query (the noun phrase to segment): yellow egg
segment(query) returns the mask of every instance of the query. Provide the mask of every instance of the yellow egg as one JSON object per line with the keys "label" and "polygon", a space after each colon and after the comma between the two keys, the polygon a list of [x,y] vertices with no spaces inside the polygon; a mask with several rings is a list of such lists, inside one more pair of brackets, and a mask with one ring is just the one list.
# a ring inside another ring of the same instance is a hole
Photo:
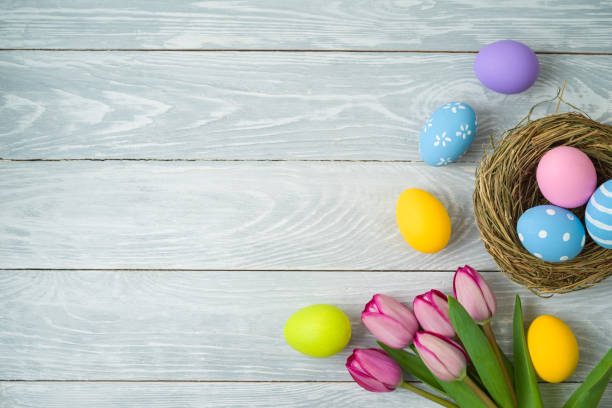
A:
{"label": "yellow egg", "polygon": [[445,247],[450,239],[451,231],[451,223],[447,212],[443,205],[432,194],[420,189],[413,188],[404,191],[398,199],[396,207],[396,217],[398,226],[401,233],[406,242],[413,248],[418,251],[425,253],[433,253],[439,251]]}
{"label": "yellow egg", "polygon": [[285,339],[290,346],[296,350],[311,357],[328,357],[337,353],[343,349],[349,342],[351,335],[351,326],[348,317],[339,309],[330,305],[320,304],[306,307],[298,311],[289,318],[286,323],[284,329],[284,335]]}
{"label": "yellow egg", "polygon": [[527,340],[529,352],[535,369],[540,378],[548,382],[554,383],[561,382],[569,378],[575,369],[577,365],[579,357],[579,351],[578,344],[574,335],[569,327],[561,320],[553,316],[547,315],[541,315],[532,322],[528,331]]}

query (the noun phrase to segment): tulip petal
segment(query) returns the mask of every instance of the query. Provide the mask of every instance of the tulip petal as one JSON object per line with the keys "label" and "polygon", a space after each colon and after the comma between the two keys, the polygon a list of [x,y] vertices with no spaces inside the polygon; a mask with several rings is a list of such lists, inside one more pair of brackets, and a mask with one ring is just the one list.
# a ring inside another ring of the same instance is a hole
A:
{"label": "tulip petal", "polygon": [[473,268],[466,264],[463,268],[474,280],[480,289],[484,297],[486,303],[492,315],[496,313],[497,304],[495,296],[491,289],[487,283],[481,275]]}
{"label": "tulip petal", "polygon": [[366,376],[357,372],[353,372],[349,369],[349,373],[354,380],[358,384],[363,388],[369,391],[374,392],[386,392],[393,391],[393,389],[390,389],[382,383],[378,381],[373,378]]}
{"label": "tulip petal", "polygon": [[480,288],[489,309],[492,317],[496,312],[497,304],[495,296],[491,289],[487,283],[478,272],[477,272],[471,268],[473,272],[473,276],[474,276],[479,287]]}
{"label": "tulip petal", "polygon": [[422,337],[423,332],[419,332],[415,338],[414,343],[418,353],[422,360],[425,364],[436,377],[441,380],[447,382],[457,380],[438,357],[436,354],[435,354],[421,343]]}
{"label": "tulip petal", "polygon": [[363,312],[369,312],[376,313],[380,313],[380,311],[377,304],[376,303],[376,294],[366,305]]}
{"label": "tulip petal", "polygon": [[415,297],[413,304],[414,313],[419,323],[425,330],[441,334],[448,337],[455,337],[455,331],[450,321],[446,296],[437,290],[432,290],[424,294]]}
{"label": "tulip petal", "polygon": [[369,349],[361,350],[357,349],[354,354],[367,374],[372,377],[375,378],[389,388],[394,389],[397,387],[402,380],[402,374],[399,365],[385,353],[383,351],[376,349]]}
{"label": "tulip petal", "polygon": [[458,270],[455,275],[453,284],[454,288],[455,296],[468,312],[473,319],[477,322],[483,322],[488,320],[493,316],[486,302],[482,292],[475,279],[468,273],[462,270]]}
{"label": "tulip petal", "polygon": [[447,382],[454,381],[455,377],[448,370],[437,357],[437,356],[428,350],[417,346],[418,353],[422,360],[427,366],[432,373],[439,379]]}
{"label": "tulip petal", "polygon": [[434,333],[422,332],[418,332],[418,341],[421,347],[436,357],[437,363],[431,357],[429,357],[432,362],[439,370],[442,377],[438,377],[445,381],[452,381],[457,379],[464,375],[467,364],[466,354],[458,344],[449,339]]}
{"label": "tulip petal", "polygon": [[455,335],[455,333],[449,321],[447,321],[440,311],[422,298],[416,297],[413,304],[414,312],[418,321],[423,329],[440,334],[451,337]]}
{"label": "tulip petal", "polygon": [[381,341],[391,347],[396,348],[403,348],[412,341],[414,333],[407,330],[402,324],[388,316],[376,313],[367,312],[363,312],[361,316],[363,323],[374,336]]}
{"label": "tulip petal", "polygon": [[450,342],[447,342],[435,336],[429,335],[425,341],[429,350],[437,356],[451,374],[456,378],[462,374],[467,364],[467,361],[464,354],[455,346],[449,346]]}
{"label": "tulip petal", "polygon": [[383,294],[375,294],[373,300],[376,304],[380,312],[394,319],[402,324],[406,329],[414,334],[418,329],[418,323],[411,309],[391,297]]}
{"label": "tulip petal", "polygon": [[348,371],[351,376],[360,386],[369,391],[374,392],[385,392],[390,391],[384,384],[368,375],[363,368],[356,357],[358,349],[355,349],[353,353],[349,356],[347,360],[346,367]]}
{"label": "tulip petal", "polygon": [[[432,302],[436,305],[439,311],[443,316],[450,324],[450,316],[448,303],[446,295],[441,292],[434,289],[431,292],[431,298]],[[449,336],[452,337],[454,336]]]}

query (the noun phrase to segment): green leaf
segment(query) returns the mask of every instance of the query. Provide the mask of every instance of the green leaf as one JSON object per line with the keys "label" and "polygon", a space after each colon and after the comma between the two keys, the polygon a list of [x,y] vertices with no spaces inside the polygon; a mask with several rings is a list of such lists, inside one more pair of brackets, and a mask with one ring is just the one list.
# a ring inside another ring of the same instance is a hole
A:
{"label": "green leaf", "polygon": [[396,361],[404,371],[408,372],[434,389],[445,395],[446,395],[445,391],[440,385],[437,379],[430,371],[421,360],[419,356],[403,350],[392,348],[381,342],[379,340],[378,343],[392,359]]}
{"label": "green leaf", "polygon": [[484,385],[491,396],[501,408],[513,408],[514,406],[510,390],[507,384],[501,367],[491,346],[481,328],[477,325],[459,302],[450,296],[448,298],[451,321],[458,336],[461,340]]}
{"label": "green leaf", "polygon": [[467,385],[462,382],[445,382],[437,379],[422,361],[419,356],[404,350],[394,349],[381,342],[377,342],[385,351],[392,358],[398,363],[403,370],[413,375],[443,395],[452,399],[461,407],[466,408],[487,408]]}
{"label": "green leaf", "polygon": [[516,393],[519,408],[542,408],[543,404],[541,398],[533,365],[531,361],[525,338],[522,309],[520,298],[516,295],[514,312],[513,331],[514,359],[514,373]]}
{"label": "green leaf", "polygon": [[501,349],[500,348],[500,352],[505,366],[507,371],[508,372],[513,386],[515,386],[514,369],[513,363],[512,363]]}
{"label": "green leaf", "polygon": [[562,408],[591,408],[597,406],[612,377],[612,347],[589,374],[585,380],[571,396]]}
{"label": "green leaf", "polygon": [[448,395],[462,408],[487,408],[485,404],[480,399],[464,382],[460,381],[446,382],[438,380],[439,384],[443,387]]}

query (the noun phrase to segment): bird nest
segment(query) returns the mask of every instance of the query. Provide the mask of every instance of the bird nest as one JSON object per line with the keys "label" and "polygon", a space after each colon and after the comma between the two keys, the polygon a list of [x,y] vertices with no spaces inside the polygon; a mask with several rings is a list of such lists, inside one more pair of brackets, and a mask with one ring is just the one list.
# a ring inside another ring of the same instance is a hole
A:
{"label": "bird nest", "polygon": [[[612,178],[612,127],[592,120],[577,112],[551,115],[532,121],[529,115],[516,127],[505,132],[501,140],[492,144],[492,149],[484,155],[476,171],[473,204],[476,222],[486,249],[506,276],[539,295],[568,292],[586,288],[597,284],[612,274],[612,250],[599,246],[589,238],[582,252],[571,260],[561,263],[549,263],[533,257],[521,244],[516,229],[518,219],[528,208],[548,203],[539,190],[536,177],[537,166],[544,153],[557,146],[574,146],[589,156],[597,171],[598,185]],[[584,221],[585,206],[571,210]],[[562,100],[560,95],[556,99]]]}

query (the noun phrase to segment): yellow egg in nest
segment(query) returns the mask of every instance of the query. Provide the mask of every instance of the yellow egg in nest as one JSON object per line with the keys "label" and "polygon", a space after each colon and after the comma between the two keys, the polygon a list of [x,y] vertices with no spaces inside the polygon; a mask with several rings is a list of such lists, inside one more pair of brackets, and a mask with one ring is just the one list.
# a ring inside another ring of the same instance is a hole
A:
{"label": "yellow egg in nest", "polygon": [[555,383],[561,382],[569,378],[576,368],[579,358],[579,350],[577,341],[572,331],[563,321],[554,316],[548,315],[541,315],[532,322],[529,328],[527,336],[528,349],[535,369],[540,378],[548,382]]}

